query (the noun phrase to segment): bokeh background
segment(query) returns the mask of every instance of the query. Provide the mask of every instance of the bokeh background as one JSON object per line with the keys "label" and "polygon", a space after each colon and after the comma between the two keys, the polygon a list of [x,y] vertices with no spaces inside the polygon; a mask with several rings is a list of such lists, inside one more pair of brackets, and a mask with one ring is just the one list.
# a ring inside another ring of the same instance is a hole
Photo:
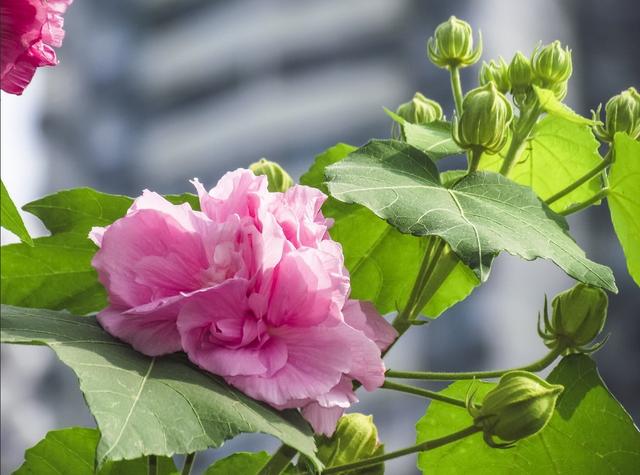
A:
{"label": "bokeh background", "polygon": [[[146,187],[166,194],[191,191],[187,180],[195,176],[211,186],[225,171],[247,165],[263,156],[281,163],[297,178],[308,168],[314,156],[339,141],[359,145],[371,137],[388,137],[391,124],[381,107],[394,108],[418,90],[442,103],[450,117],[453,107],[446,74],[425,60],[425,41],[437,24],[454,14],[483,31],[486,60],[502,54],[508,61],[518,49],[529,54],[538,41],[561,40],[573,49],[574,71],[567,103],[583,114],[628,86],[639,86],[640,9],[636,1],[473,0],[469,1],[372,0],[114,0],[107,2],[76,0],[65,17],[66,36],[59,67],[39,71],[22,98],[2,94],[2,179],[19,205],[61,188],[91,186],[107,192],[137,195]],[[487,369],[527,364],[546,352],[535,331],[536,317],[544,298],[572,286],[572,281],[548,261],[525,262],[503,255],[496,262],[488,283],[432,324],[416,328],[388,355],[388,367],[451,370]],[[1,474],[8,474],[21,464],[24,451],[54,428],[94,425],[72,373],[45,348],[2,347]],[[606,206],[592,208],[569,219],[574,236],[592,259],[613,267],[621,293],[611,297],[607,329],[612,335],[606,347],[595,355],[605,381],[637,422],[640,418],[640,292],[627,273],[622,252],[613,233]],[[362,402],[353,409],[373,415],[389,450],[415,443],[414,424],[427,408],[424,399],[381,391],[361,395]],[[196,474],[212,460],[237,450],[274,449],[278,441],[257,435],[242,436],[198,458]],[[417,474],[414,456],[388,463],[388,474]],[[475,86],[477,66],[462,71],[465,90]],[[36,235],[44,233],[36,220],[27,218],[30,230]],[[3,231],[3,243],[13,239]]]}

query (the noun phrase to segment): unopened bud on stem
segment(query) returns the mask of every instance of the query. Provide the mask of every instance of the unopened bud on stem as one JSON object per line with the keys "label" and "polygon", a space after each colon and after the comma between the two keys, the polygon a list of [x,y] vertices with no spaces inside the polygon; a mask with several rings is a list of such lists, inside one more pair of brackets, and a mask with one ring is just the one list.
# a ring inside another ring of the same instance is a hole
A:
{"label": "unopened bud on stem", "polygon": [[433,37],[429,38],[427,45],[427,51],[429,59],[437,66],[443,68],[453,68],[470,66],[478,61],[482,52],[482,39],[479,32],[478,44],[474,48],[472,27],[466,22],[458,19],[452,15],[447,21],[440,24],[436,29]]}
{"label": "unopened bud on stem", "polygon": [[572,288],[557,295],[552,302],[553,314],[549,319],[546,301],[544,311],[544,329],[539,327],[539,333],[549,348],[563,348],[567,352],[591,353],[600,348],[606,339],[590,347],[586,346],[601,333],[606,320],[608,300],[606,293],[601,289],[580,283]]}
{"label": "unopened bud on stem", "polygon": [[535,434],[542,430],[552,417],[558,396],[563,392],[563,386],[551,384],[535,375],[525,371],[513,371],[503,375],[497,386],[488,393],[480,405],[474,402],[473,394],[467,401],[467,407],[474,420],[474,424],[483,430],[485,440],[490,446],[500,448],[508,447],[517,441]]}
{"label": "unopened bud on stem", "polygon": [[489,153],[497,153],[506,143],[509,131],[509,126],[513,118],[512,106],[503,94],[499,92],[493,82],[489,82],[484,86],[471,90],[464,98],[462,105],[462,113],[460,118],[455,118],[452,130],[454,139],[459,146],[465,149],[485,151]]}
{"label": "unopened bud on stem", "polygon": [[250,170],[256,175],[265,175],[268,179],[268,190],[272,192],[283,192],[290,188],[294,183],[293,179],[290,176],[279,164],[267,160],[263,158],[249,166]]}

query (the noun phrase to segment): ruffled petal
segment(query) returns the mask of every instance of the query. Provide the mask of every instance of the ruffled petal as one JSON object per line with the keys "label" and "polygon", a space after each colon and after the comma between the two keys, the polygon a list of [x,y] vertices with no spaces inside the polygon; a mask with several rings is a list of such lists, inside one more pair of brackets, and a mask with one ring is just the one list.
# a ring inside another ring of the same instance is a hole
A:
{"label": "ruffled petal", "polygon": [[350,326],[363,332],[367,337],[375,342],[380,350],[383,351],[397,338],[398,334],[391,324],[382,317],[372,303],[366,301],[350,300],[344,306],[342,311],[346,323]]}

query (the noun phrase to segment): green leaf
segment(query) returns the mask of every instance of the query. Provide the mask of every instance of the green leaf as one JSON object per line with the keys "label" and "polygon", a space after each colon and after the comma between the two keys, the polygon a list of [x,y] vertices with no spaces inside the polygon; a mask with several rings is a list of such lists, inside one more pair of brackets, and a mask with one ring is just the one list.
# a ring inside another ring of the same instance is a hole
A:
{"label": "green leaf", "polygon": [[385,109],[386,113],[395,121],[401,125],[406,142],[420,149],[426,153],[434,160],[438,160],[445,157],[464,153],[464,150],[459,147],[452,138],[451,129],[451,123],[444,121],[437,121],[427,124],[413,124],[407,121],[403,118],[387,109]]}
{"label": "green leaf", "polygon": [[262,467],[263,467],[271,457],[266,451],[256,452],[257,453],[243,452],[235,453],[222,459],[216,461],[205,471],[204,475],[227,475],[231,474],[244,475],[257,475]]}
{"label": "green leaf", "polygon": [[2,303],[26,307],[60,309],[68,309],[76,313],[84,314],[100,310],[107,305],[106,292],[97,279],[97,274],[91,265],[91,260],[97,248],[87,237],[85,233],[66,232],[52,236],[35,239],[33,247],[26,244],[12,244],[0,247],[0,258],[2,262],[0,269],[0,294]]}
{"label": "green leaf", "polygon": [[[418,460],[418,466],[426,475],[446,475],[462,473],[485,475],[505,474],[540,475],[564,473],[569,474],[635,474],[640,464],[640,435],[631,418],[611,394],[599,376],[595,364],[588,356],[574,355],[563,359],[550,375],[547,381],[565,386],[552,419],[541,433],[518,442],[514,448],[501,450],[489,448],[484,442],[480,433],[445,447],[421,453]],[[416,424],[418,443],[442,436],[471,425],[471,418],[465,409],[434,401],[430,405],[425,416]],[[456,382],[443,391],[445,395],[464,399],[472,382]],[[478,386],[478,400],[496,384],[481,382]]]}
{"label": "green leaf", "polygon": [[[87,236],[93,226],[106,226],[125,215],[134,200],[127,196],[105,194],[89,188],[79,188],[58,192],[25,205],[24,209],[38,217],[54,235],[35,239],[32,247],[25,244],[12,244],[0,248],[1,265],[0,274],[2,303],[33,308],[65,309],[82,314],[98,311],[107,305],[106,292],[97,279],[97,274],[91,265],[91,260],[97,249]],[[187,203],[199,210],[198,198],[192,194],[185,193],[181,195],[167,195],[167,199],[175,204]]]}
{"label": "green leaf", "polygon": [[550,259],[571,276],[579,281],[617,292],[611,269],[588,260],[568,232],[568,226],[564,218],[552,212],[529,188],[515,183],[499,174],[487,172],[472,173],[448,188],[441,184],[437,168],[427,155],[410,145],[395,141],[372,141],[338,163],[327,167],[328,187],[332,196],[344,202],[364,205],[402,232],[419,236],[436,235],[442,237],[465,264],[471,267],[482,281],[487,279],[492,261],[501,250],[528,260],[540,257]]}
{"label": "green leaf", "polygon": [[1,190],[0,191],[0,225],[17,236],[20,240],[32,246],[32,240],[16,207],[8,193],[4,183],[0,181]]}
{"label": "green leaf", "polygon": [[[128,196],[107,194],[88,188],[77,188],[57,192],[25,205],[23,209],[38,217],[52,234],[64,232],[74,232],[86,234],[95,226],[106,226],[125,215],[134,200]],[[166,195],[165,198],[173,204],[189,203],[193,209],[199,210],[199,199],[195,194],[185,193],[180,195]]]}
{"label": "green leaf", "polygon": [[[335,432],[331,438],[321,436],[317,437],[318,457],[327,468],[346,464],[379,455],[384,454],[384,446],[378,441],[378,432],[372,417],[357,413],[351,413],[341,417],[336,428]],[[380,475],[384,473],[384,463],[369,468],[344,472],[345,475]]]}
{"label": "green leaf", "polygon": [[625,254],[629,273],[640,287],[640,197],[638,192],[640,188],[640,143],[634,140],[624,133],[617,133],[614,138],[613,148],[614,158],[609,177],[609,191],[607,196],[614,228]]}
{"label": "green leaf", "polygon": [[598,121],[586,118],[578,114],[566,105],[556,98],[555,94],[550,90],[538,87],[534,85],[533,87],[537,96],[541,106],[547,113],[567,120],[580,125],[596,125],[600,122]]}
{"label": "green leaf", "polygon": [[63,312],[2,306],[1,317],[1,341],[6,343],[45,344],[54,350],[63,363],[71,367],[79,379],[81,389],[102,435],[96,451],[99,466],[108,460],[134,459],[150,453],[162,456],[191,453],[219,446],[226,440],[242,432],[261,432],[272,435],[319,463],[314,454],[315,445],[311,431],[297,411],[280,412],[266,405],[253,400],[227,385],[222,379],[199,370],[190,364],[182,353],[151,359],[105,333],[93,317],[79,317]]}
{"label": "green leaf", "polygon": [[[576,124],[554,116],[547,116],[535,125],[531,137],[508,177],[513,181],[531,187],[543,201],[573,183],[602,162],[602,158],[598,152],[599,144],[588,127]],[[590,198],[600,190],[600,177],[596,176],[565,196],[554,202],[550,207],[558,213],[574,203],[582,202]],[[480,169],[498,172],[502,163],[502,158],[498,155],[483,155],[480,164]]]}
{"label": "green leaf", "polygon": [[[377,217],[365,207],[352,204],[346,204],[329,197],[322,208],[325,216],[335,219],[335,223],[330,232],[332,238],[341,243],[345,257],[345,264],[350,273],[352,290],[351,298],[372,301],[383,315],[403,307],[409,296],[428,243],[427,239],[404,234]],[[467,297],[479,282],[474,273],[460,261],[424,309],[422,313],[435,318],[451,306]],[[317,157],[309,171],[301,177],[301,184],[316,187],[327,193],[324,183],[324,171],[326,167],[343,159],[357,148],[346,144],[338,144]]]}
{"label": "green leaf", "polygon": [[[99,430],[75,427],[48,432],[45,438],[25,452],[25,461],[13,475],[58,475],[62,474],[85,475],[95,475],[94,467],[96,450],[100,437]],[[148,475],[148,458],[146,457],[128,461],[107,462],[97,475]],[[157,475],[173,475],[178,471],[172,459],[168,457],[158,457]]]}
{"label": "green leaf", "polygon": [[63,190],[25,205],[23,209],[38,217],[52,234],[67,232],[77,232],[86,236],[93,226],[106,226],[125,215],[133,200],[127,196],[105,194],[89,188],[79,188],[68,190]]}

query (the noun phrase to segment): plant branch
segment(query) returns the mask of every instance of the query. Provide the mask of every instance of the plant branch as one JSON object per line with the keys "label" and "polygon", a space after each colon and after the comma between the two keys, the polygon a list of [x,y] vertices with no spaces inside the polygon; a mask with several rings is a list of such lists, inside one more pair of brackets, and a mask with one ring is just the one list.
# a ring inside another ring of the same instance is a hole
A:
{"label": "plant branch", "polygon": [[377,465],[385,461],[418,452],[430,450],[455,442],[482,430],[476,426],[471,426],[446,436],[428,441],[403,449],[391,452],[377,456],[338,466],[330,467],[323,471],[321,475],[329,475],[353,470],[366,468]]}
{"label": "plant branch", "polygon": [[542,370],[551,364],[564,351],[563,347],[559,346],[550,351],[545,357],[529,365],[517,368],[491,371],[463,372],[434,372],[412,371],[401,371],[387,370],[386,377],[406,379],[429,380],[440,380],[449,381],[473,379],[494,378],[499,377],[508,372],[516,370],[521,370],[535,372]]}
{"label": "plant branch", "polygon": [[415,395],[451,404],[460,407],[466,407],[466,402],[437,392],[425,389],[393,382],[389,381],[385,381],[381,388]]}
{"label": "plant branch", "polygon": [[515,164],[517,158],[520,154],[525,143],[537,121],[538,116],[540,115],[541,109],[537,102],[529,108],[524,110],[516,121],[513,132],[512,139],[500,170],[500,174],[507,177]]}
{"label": "plant branch", "polygon": [[478,168],[483,151],[483,149],[479,148],[474,148],[470,150],[470,159],[467,173],[470,173],[475,172]]}
{"label": "plant branch", "polygon": [[297,451],[288,445],[282,444],[276,452],[271,457],[267,463],[263,466],[258,475],[279,475],[284,472],[284,471],[290,463],[292,458],[297,454]]}
{"label": "plant branch", "polygon": [[186,455],[183,467],[181,473],[181,475],[190,475],[193,464],[195,459],[196,453],[191,453]]}
{"label": "plant branch", "polygon": [[563,216],[566,216],[580,211],[605,198],[609,192],[609,188],[604,188],[590,198],[581,203],[577,203],[557,213]]}
{"label": "plant branch", "polygon": [[611,154],[608,152],[603,161],[568,186],[553,195],[545,200],[545,204],[549,205],[567,195],[592,178],[599,174],[604,170],[612,163]]}
{"label": "plant branch", "polygon": [[148,475],[157,475],[158,471],[157,462],[157,457],[154,455],[149,455],[148,458]]}
{"label": "plant branch", "polygon": [[462,113],[462,109],[463,95],[461,85],[459,70],[459,67],[449,67],[450,75],[450,79],[452,92],[455,104],[456,112],[459,118]]}

